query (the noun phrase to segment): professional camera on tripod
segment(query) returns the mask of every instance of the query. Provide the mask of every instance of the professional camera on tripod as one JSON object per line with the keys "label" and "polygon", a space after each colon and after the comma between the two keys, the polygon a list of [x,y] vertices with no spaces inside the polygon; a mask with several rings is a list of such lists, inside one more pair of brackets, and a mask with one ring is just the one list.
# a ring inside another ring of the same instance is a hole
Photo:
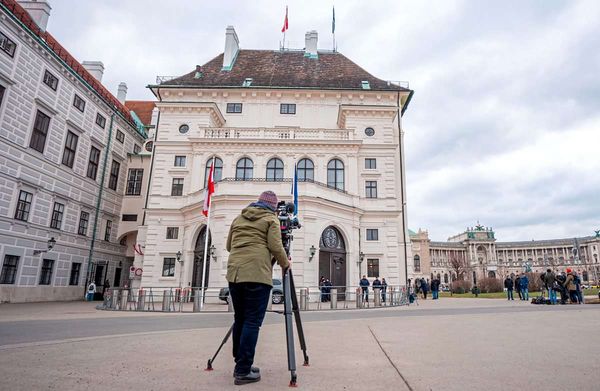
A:
{"label": "professional camera on tripod", "polygon": [[301,228],[301,224],[296,216],[294,216],[295,209],[295,205],[292,203],[287,203],[284,201],[280,201],[277,206],[277,213],[280,224],[281,234],[283,246],[286,252],[286,254],[290,255],[290,246],[293,239],[293,230]]}

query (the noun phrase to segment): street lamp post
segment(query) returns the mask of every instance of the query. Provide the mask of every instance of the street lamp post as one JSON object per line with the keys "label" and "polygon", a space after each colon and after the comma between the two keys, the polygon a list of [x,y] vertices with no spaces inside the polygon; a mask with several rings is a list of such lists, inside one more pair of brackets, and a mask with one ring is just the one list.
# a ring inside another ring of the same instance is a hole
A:
{"label": "street lamp post", "polygon": [[182,285],[182,281],[183,263],[182,255],[181,251],[178,251],[176,254],[176,259],[179,264],[179,270],[180,268],[179,277],[179,283],[180,293],[181,291]]}
{"label": "street lamp post", "polygon": [[33,251],[33,255],[37,255],[51,251],[54,247],[56,243],[56,241],[53,236],[47,242],[47,250],[35,250]]}

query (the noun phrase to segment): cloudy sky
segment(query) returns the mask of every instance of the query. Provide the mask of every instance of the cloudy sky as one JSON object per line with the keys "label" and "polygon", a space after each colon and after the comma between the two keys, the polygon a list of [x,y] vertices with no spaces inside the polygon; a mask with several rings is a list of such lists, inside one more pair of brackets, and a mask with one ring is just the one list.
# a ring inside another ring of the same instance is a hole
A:
{"label": "cloudy sky", "polygon": [[[515,1],[414,1],[402,0],[382,1],[346,0],[335,3],[337,49],[380,79],[409,81],[416,94],[405,117],[409,225],[413,229],[428,229],[432,240],[442,240],[480,222],[495,229],[498,240],[531,240],[590,235],[600,224],[600,1],[519,0]],[[319,30],[319,48],[331,49],[331,1],[226,1],[172,0],[168,1],[116,0],[93,1],[52,0],[52,12],[48,28],[79,60],[102,60],[106,68],[103,81],[114,93],[120,80],[129,84],[128,99],[152,99],[145,87],[159,75],[182,75],[223,51],[225,26],[234,24],[243,48],[277,49],[285,4],[289,4],[289,39],[295,47],[302,48],[306,30]]]}

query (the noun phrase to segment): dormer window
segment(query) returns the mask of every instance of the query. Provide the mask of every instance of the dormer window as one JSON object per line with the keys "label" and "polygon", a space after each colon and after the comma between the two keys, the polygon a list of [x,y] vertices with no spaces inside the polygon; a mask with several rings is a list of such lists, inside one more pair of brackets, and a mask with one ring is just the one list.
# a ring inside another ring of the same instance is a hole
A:
{"label": "dormer window", "polygon": [[246,78],[243,83],[242,86],[243,87],[250,87],[253,81],[253,78]]}
{"label": "dormer window", "polygon": [[361,85],[362,89],[367,90],[371,89],[369,81],[367,81],[363,80],[362,82],[361,80]]}

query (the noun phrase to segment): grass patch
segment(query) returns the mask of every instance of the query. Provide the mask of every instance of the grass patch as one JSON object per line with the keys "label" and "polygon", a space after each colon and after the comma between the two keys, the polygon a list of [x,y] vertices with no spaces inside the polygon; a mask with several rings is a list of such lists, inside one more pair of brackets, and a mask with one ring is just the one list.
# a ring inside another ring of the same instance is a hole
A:
{"label": "grass patch", "polygon": [[[480,293],[478,298],[505,299],[507,298],[506,292],[498,292],[494,293]],[[440,292],[440,297],[466,298],[474,298],[476,297],[473,293],[455,294],[451,295],[449,292]],[[593,288],[589,289],[584,289],[584,296],[598,296],[599,288]],[[540,292],[531,292],[530,290],[529,295],[530,298],[538,296],[542,293]],[[517,292],[512,292],[516,300],[519,298]]]}

